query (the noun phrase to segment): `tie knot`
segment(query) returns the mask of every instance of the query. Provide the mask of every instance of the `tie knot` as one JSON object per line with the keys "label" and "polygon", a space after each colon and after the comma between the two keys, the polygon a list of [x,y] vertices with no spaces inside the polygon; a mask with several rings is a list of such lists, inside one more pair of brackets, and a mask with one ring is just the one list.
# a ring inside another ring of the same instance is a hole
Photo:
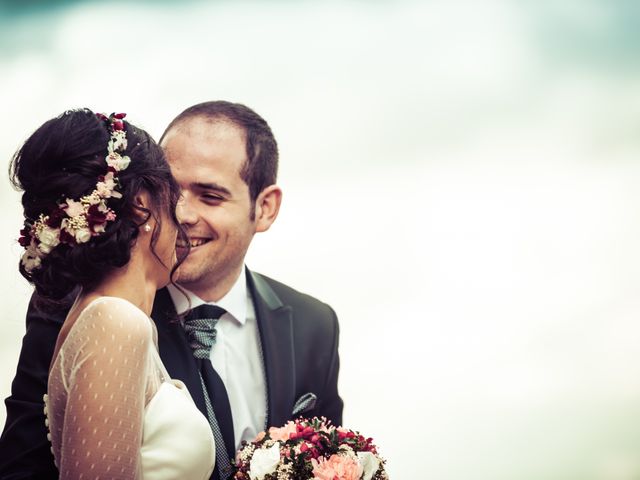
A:
{"label": "tie knot", "polygon": [[212,347],[216,339],[216,332],[215,327],[219,319],[226,311],[220,307],[211,305],[202,305],[191,310],[184,319],[184,329],[187,335],[187,339],[195,357],[203,359],[209,358]]}

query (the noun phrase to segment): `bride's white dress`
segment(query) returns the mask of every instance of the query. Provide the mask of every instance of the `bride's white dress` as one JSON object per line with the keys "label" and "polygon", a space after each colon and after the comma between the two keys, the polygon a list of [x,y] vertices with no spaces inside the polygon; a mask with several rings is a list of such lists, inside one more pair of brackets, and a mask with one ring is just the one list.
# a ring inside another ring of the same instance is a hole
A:
{"label": "bride's white dress", "polygon": [[52,450],[61,478],[110,478],[157,480],[180,479],[208,479],[214,469],[215,444],[207,419],[196,407],[182,382],[170,379],[157,352],[155,326],[145,313],[126,300],[114,297],[100,297],[85,308],[71,327],[52,365],[45,404]]}

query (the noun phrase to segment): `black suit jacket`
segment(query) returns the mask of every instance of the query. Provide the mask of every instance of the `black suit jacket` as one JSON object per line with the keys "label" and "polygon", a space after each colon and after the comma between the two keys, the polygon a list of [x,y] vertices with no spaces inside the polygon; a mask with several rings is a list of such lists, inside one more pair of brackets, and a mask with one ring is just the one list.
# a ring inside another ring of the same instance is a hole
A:
{"label": "black suit jacket", "polygon": [[[254,303],[261,337],[267,383],[268,409],[267,426],[280,426],[293,417],[293,409],[295,401],[307,392],[317,395],[316,407],[303,413],[305,417],[324,416],[337,425],[341,425],[343,404],[337,389],[339,365],[338,346],[338,323],[334,311],[327,305],[265,276],[247,270],[247,281]],[[35,307],[32,300],[27,315],[27,330],[24,338],[16,375],[12,384],[12,395],[6,399],[7,419],[0,441],[0,479],[58,478],[45,429],[42,397],[46,391],[48,371],[58,333],[67,312],[63,309],[44,311]],[[181,326],[177,321],[174,307],[166,288],[156,294],[152,316],[157,326],[160,355],[170,375],[185,382],[198,408],[206,415],[206,408],[195,361]]]}

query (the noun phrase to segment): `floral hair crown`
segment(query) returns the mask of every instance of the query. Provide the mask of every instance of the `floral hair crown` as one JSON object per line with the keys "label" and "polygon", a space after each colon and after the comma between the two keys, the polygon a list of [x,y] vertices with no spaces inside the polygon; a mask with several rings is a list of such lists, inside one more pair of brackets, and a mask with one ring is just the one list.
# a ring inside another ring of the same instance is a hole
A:
{"label": "floral hair crown", "polygon": [[66,198],[62,201],[47,215],[41,214],[35,222],[25,221],[25,226],[20,232],[19,244],[26,249],[20,261],[28,273],[40,267],[42,259],[61,243],[72,246],[88,242],[92,237],[97,236],[105,231],[107,223],[116,219],[116,213],[106,205],[109,198],[121,198],[122,194],[115,189],[119,185],[118,173],[129,166],[130,158],[123,154],[127,147],[127,142],[124,124],[125,113],[113,113],[109,116],[97,112],[97,117],[107,123],[111,134],[107,147],[108,152],[106,157],[107,173],[98,177],[98,181],[93,191],[77,200]]}

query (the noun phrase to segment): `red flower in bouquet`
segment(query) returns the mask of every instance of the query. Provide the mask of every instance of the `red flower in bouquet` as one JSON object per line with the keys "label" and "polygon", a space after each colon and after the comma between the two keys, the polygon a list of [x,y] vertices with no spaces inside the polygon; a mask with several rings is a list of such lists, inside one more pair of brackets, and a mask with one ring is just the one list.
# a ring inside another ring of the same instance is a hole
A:
{"label": "red flower in bouquet", "polygon": [[234,480],[389,480],[384,468],[385,462],[378,454],[372,439],[365,437],[354,431],[332,425],[324,418],[316,418],[310,420],[301,418],[290,422],[279,428],[272,427],[266,432],[261,432],[252,442],[243,444],[236,457]]}

